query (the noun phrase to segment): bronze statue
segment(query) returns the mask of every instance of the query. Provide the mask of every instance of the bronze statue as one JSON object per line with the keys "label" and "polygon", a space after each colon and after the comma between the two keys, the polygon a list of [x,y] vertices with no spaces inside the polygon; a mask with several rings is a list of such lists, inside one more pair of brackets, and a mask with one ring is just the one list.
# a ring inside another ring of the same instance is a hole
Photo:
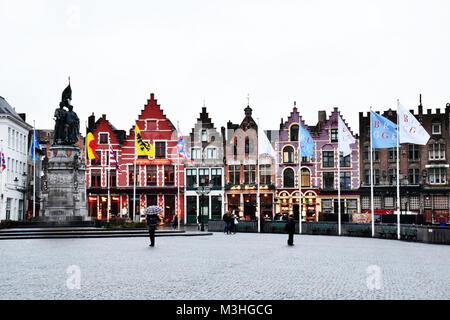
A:
{"label": "bronze statue", "polygon": [[[55,110],[54,117],[55,122],[54,135],[54,140],[53,145],[74,145],[78,141],[79,133],[79,119],[77,115],[73,110],[73,106],[71,104],[72,95],[72,91],[70,85],[70,77],[69,79],[69,84],[63,92],[59,108]],[[67,111],[63,108],[66,107],[70,110]]]}

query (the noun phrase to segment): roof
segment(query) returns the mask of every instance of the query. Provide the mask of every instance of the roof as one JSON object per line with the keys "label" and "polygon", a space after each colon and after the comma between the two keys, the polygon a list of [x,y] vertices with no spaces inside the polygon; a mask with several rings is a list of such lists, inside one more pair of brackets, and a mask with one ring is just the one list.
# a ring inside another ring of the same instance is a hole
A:
{"label": "roof", "polygon": [[9,114],[19,120],[23,122],[23,120],[14,109],[15,108],[12,108],[4,98],[0,96],[0,114]]}

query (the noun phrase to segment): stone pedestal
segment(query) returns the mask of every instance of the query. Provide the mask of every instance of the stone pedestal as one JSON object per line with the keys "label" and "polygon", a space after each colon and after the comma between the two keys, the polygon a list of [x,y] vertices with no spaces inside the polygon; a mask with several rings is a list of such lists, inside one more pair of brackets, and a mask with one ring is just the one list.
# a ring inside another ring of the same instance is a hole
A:
{"label": "stone pedestal", "polygon": [[88,215],[86,197],[86,183],[85,176],[86,168],[84,160],[81,158],[80,149],[75,146],[51,146],[50,151],[51,155],[47,162],[43,164],[44,175],[42,186],[42,193],[41,216],[39,220],[47,222],[54,222],[69,223],[88,220]]}

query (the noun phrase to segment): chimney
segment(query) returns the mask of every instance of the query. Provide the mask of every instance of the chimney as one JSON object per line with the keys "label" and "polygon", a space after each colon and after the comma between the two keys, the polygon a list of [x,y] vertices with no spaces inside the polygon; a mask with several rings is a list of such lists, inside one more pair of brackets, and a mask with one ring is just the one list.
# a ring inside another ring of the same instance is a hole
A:
{"label": "chimney", "polygon": [[325,122],[326,120],[326,111],[319,111],[318,114],[318,118],[319,122]]}
{"label": "chimney", "polygon": [[422,98],[421,93],[419,96],[419,102],[420,102],[418,107],[419,109],[419,115],[422,115],[423,113]]}
{"label": "chimney", "polygon": [[88,128],[91,132],[92,131],[95,125],[95,116],[93,112],[92,115],[88,117]]}
{"label": "chimney", "polygon": [[24,113],[19,113],[18,115],[21,117],[24,122],[26,122],[26,114]]}

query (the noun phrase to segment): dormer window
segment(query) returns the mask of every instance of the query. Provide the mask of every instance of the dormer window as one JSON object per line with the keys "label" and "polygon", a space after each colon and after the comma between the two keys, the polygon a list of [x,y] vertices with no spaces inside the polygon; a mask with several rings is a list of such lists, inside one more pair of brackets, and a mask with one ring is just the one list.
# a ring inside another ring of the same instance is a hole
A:
{"label": "dormer window", "polygon": [[108,144],[108,133],[103,133],[99,134],[99,140],[100,144]]}
{"label": "dormer window", "polygon": [[441,134],[441,124],[439,123],[433,123],[432,126],[432,134]]}

